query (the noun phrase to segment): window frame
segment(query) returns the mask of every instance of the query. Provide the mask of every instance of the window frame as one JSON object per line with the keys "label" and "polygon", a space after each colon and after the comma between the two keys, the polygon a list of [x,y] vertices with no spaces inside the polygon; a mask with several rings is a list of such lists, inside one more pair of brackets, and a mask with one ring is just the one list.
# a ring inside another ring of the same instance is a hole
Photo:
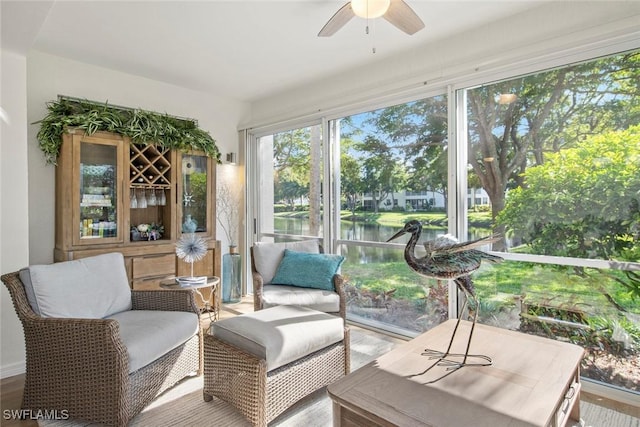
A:
{"label": "window frame", "polygon": [[[467,134],[465,90],[475,87],[596,59],[640,48],[632,34],[622,37],[579,43],[550,52],[542,52],[537,55],[528,55],[516,61],[503,57],[492,62],[496,65],[479,66],[471,72],[465,72],[449,77],[409,84],[405,89],[398,88],[396,95],[382,94],[341,106],[325,109],[306,117],[290,119],[277,125],[248,129],[245,141],[248,165],[246,172],[249,212],[257,219],[256,200],[260,196],[256,189],[254,179],[258,178],[260,166],[255,155],[255,147],[260,136],[321,122],[323,135],[323,154],[329,165],[325,164],[324,177],[330,191],[326,206],[332,214],[323,216],[325,250],[332,252],[341,245],[354,244],[373,247],[403,247],[403,245],[391,243],[364,242],[339,239],[340,198],[339,140],[336,136],[336,120],[341,118],[420,99],[439,94],[446,94],[448,98],[449,177],[448,196],[450,201],[455,201],[455,207],[450,203],[448,212],[449,232],[455,235],[466,235],[468,214],[466,165],[467,161]],[[508,261],[513,261],[604,269],[611,269],[615,263],[607,260],[498,252],[492,252]],[[587,379],[585,391],[634,405],[637,397],[632,391],[618,390],[613,386],[599,384]],[[260,233],[253,220],[247,222],[248,248]],[[455,285],[450,282],[449,316],[457,312]]]}

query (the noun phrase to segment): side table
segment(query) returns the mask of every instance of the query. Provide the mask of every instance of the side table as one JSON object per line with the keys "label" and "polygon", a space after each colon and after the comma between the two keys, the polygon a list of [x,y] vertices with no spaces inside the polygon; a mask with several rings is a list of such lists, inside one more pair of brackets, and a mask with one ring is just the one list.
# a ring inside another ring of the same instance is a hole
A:
{"label": "side table", "polygon": [[[160,282],[160,287],[167,289],[185,289],[193,291],[194,293],[198,295],[203,305],[201,312],[204,313],[209,313],[210,317],[212,316],[212,321],[218,321],[218,308],[220,299],[219,288],[220,278],[216,276],[209,276],[206,283],[189,286],[180,286],[176,281],[176,279],[166,280]],[[208,298],[204,296],[201,290],[206,288],[210,288],[210,294]]]}

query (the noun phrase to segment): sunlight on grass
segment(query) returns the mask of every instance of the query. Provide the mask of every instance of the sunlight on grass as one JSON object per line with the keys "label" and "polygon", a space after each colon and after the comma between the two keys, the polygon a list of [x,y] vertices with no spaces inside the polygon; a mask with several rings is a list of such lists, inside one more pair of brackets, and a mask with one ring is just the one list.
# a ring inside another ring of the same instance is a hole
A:
{"label": "sunlight on grass", "polygon": [[[503,305],[513,306],[514,295],[533,303],[557,306],[574,307],[593,315],[618,315],[618,309],[607,299],[606,294],[613,298],[628,311],[640,314],[640,306],[621,285],[592,269],[593,277],[576,275],[572,268],[516,262],[504,262],[497,265],[482,268],[472,276],[480,300],[497,304],[496,309]],[[370,291],[381,292],[397,289],[393,298],[410,299],[424,298],[428,288],[435,285],[436,281],[425,278],[412,271],[404,262],[395,262],[359,264],[345,263],[342,268],[343,274],[352,286]]]}

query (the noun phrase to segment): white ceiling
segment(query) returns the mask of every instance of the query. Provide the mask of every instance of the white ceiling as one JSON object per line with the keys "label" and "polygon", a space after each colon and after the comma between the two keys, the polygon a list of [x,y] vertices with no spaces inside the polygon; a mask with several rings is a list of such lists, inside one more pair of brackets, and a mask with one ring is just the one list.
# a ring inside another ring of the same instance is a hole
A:
{"label": "white ceiling", "polygon": [[370,35],[365,34],[366,20],[354,18],[331,38],[317,38],[318,31],[345,1],[324,0],[256,1],[233,0],[183,1],[68,1],[2,0],[2,48],[25,54],[31,49],[192,89],[249,102],[357,67],[382,60],[388,57],[478,26],[484,26],[537,5],[541,1],[503,1],[406,0],[426,24],[426,28],[412,36],[406,35],[383,19],[373,20]]}

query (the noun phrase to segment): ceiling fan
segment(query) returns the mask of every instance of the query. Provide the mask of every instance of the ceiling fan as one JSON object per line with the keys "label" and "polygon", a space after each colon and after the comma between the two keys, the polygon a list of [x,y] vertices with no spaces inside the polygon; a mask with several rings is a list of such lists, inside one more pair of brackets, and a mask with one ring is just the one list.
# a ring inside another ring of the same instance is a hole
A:
{"label": "ceiling fan", "polygon": [[351,20],[355,16],[361,17],[367,19],[371,19],[382,17],[402,31],[411,35],[425,27],[424,23],[407,3],[402,0],[351,0],[337,11],[323,27],[318,34],[319,37],[328,37],[334,34]]}

